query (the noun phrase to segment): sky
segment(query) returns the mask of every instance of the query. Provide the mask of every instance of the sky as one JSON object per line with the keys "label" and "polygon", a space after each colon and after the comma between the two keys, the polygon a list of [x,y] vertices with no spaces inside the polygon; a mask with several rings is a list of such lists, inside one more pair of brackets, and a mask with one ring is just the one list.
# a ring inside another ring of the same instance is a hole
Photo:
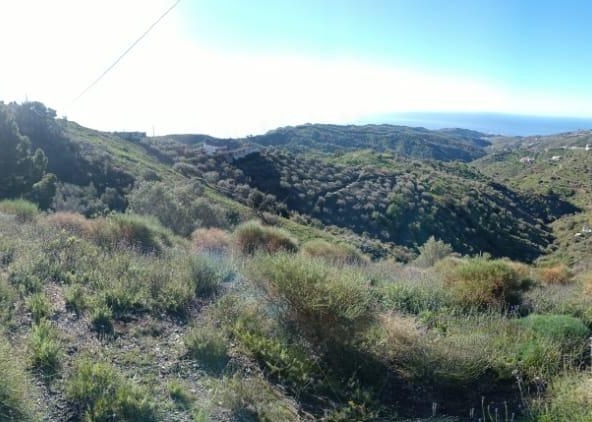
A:
{"label": "sky", "polygon": [[470,0],[183,0],[117,65],[79,99],[75,99],[139,37],[176,0],[0,0],[0,101],[39,100],[69,119],[100,130],[141,130],[150,133],[205,133],[217,136],[242,136],[261,133],[280,126],[322,122],[349,123],[397,112],[492,112],[549,116],[592,117],[592,53],[592,1]]}

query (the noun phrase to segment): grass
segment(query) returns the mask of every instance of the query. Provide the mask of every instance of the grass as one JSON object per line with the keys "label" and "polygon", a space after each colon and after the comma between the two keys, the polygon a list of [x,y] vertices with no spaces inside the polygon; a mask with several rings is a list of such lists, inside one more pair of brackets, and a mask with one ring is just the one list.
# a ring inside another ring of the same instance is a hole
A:
{"label": "grass", "polygon": [[214,228],[199,228],[194,231],[191,236],[193,250],[199,253],[204,252],[218,254],[224,254],[229,252],[232,246],[232,240],[230,235],[226,232],[220,229]]}
{"label": "grass", "polygon": [[252,275],[257,279],[272,303],[278,304],[282,317],[289,323],[294,323],[300,332],[319,344],[335,342],[347,342],[355,335],[356,331],[362,330],[374,317],[376,298],[375,291],[371,288],[369,280],[359,271],[352,269],[344,269],[340,271],[336,268],[329,266],[321,260],[308,258],[304,256],[284,254],[271,256],[261,256],[252,263]]}
{"label": "grass", "polygon": [[49,377],[55,376],[61,366],[62,352],[62,345],[57,330],[50,321],[43,320],[32,327],[29,337],[31,360],[33,367],[41,372],[44,376]]}
{"label": "grass", "polygon": [[365,261],[363,255],[353,247],[346,245],[332,243],[322,239],[315,239],[307,242],[302,246],[302,252],[308,256],[320,258],[334,265],[362,265]]}
{"label": "grass", "polygon": [[280,229],[264,226],[255,221],[250,221],[237,227],[234,233],[235,241],[238,248],[243,254],[254,254],[255,252],[262,251],[269,253],[274,253],[282,251],[291,252],[295,252],[299,249],[296,241],[286,232]]}
{"label": "grass", "polygon": [[38,292],[31,295],[27,300],[27,305],[28,307],[34,322],[37,324],[42,320],[51,316],[52,310],[52,304],[50,300],[45,293]]}
{"label": "grass", "polygon": [[185,336],[184,341],[187,351],[188,356],[202,364],[203,367],[216,373],[221,372],[226,366],[229,360],[229,342],[226,336],[217,328],[209,325],[194,326]]}
{"label": "grass", "polygon": [[519,303],[521,293],[525,286],[517,271],[505,262],[497,260],[489,260],[482,258],[472,258],[457,264],[445,271],[444,277],[445,283],[451,290],[458,304],[466,308],[501,307]]}
{"label": "grass", "polygon": [[[526,389],[550,384],[549,395],[537,396],[537,411],[560,416],[561,397],[559,384],[567,367],[574,371],[586,363],[584,349],[592,322],[592,297],[588,294],[584,274],[576,274],[568,284],[541,281],[538,268],[510,261],[447,257],[426,268],[389,261],[348,261],[344,264],[341,246],[333,250],[333,242],[317,242],[318,250],[305,241],[299,253],[261,249],[252,254],[221,252],[214,247],[196,248],[192,241],[169,234],[168,241],[153,231],[160,249],[144,249],[129,242],[101,242],[85,227],[115,221],[118,217],[91,220],[78,216],[40,217],[15,227],[13,218],[0,219],[0,248],[7,255],[0,267],[0,313],[13,345],[9,347],[11,365],[27,374],[17,355],[21,350],[39,388],[51,388],[59,399],[65,396],[81,420],[107,420],[116,413],[123,420],[168,419],[170,411],[199,421],[206,417],[228,417],[275,420],[297,419],[358,420],[409,415],[420,418],[422,410],[437,401],[452,416],[478,405],[481,395],[507,400],[512,408],[520,398],[515,386],[518,377]],[[75,328],[76,347],[55,323]],[[23,390],[20,400],[35,399],[35,390]],[[31,388],[25,375],[22,388]]]}
{"label": "grass", "polygon": [[154,421],[159,420],[156,404],[152,401],[148,391],[126,378],[108,363],[84,358],[78,362],[71,375],[66,382],[66,392],[68,397],[74,405],[79,415],[89,421],[108,421],[113,420],[138,421]]}
{"label": "grass", "polygon": [[219,381],[216,391],[216,397],[225,407],[229,408],[234,415],[239,420],[280,421],[299,421],[297,410],[292,402],[270,386],[264,379],[256,376],[243,376],[236,374],[231,377],[224,377]]}
{"label": "grass", "polygon": [[536,401],[534,405],[535,420],[539,422],[552,422],[556,421],[585,422],[592,420],[592,379],[588,374],[574,373],[566,373],[566,374],[554,380],[550,385],[546,395],[545,399]]}
{"label": "grass", "polygon": [[24,368],[23,362],[18,359],[16,351],[12,349],[10,345],[3,335],[0,335],[0,419],[4,421],[33,421],[38,419],[34,391],[29,377]]}
{"label": "grass", "polygon": [[21,199],[14,199],[12,200],[4,200],[0,201],[0,213],[14,215],[19,222],[29,222],[34,220],[38,216],[40,212],[37,205],[25,200]]}

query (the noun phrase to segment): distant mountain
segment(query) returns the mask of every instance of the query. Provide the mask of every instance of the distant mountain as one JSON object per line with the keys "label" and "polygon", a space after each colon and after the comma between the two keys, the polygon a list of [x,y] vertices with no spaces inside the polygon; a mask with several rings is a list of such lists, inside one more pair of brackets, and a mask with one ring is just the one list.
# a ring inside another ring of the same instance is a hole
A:
{"label": "distant mountain", "polygon": [[303,152],[307,150],[314,150],[327,153],[345,152],[360,149],[370,148],[376,151],[386,151],[395,153],[405,157],[446,161],[469,161],[485,155],[484,148],[488,146],[489,142],[482,133],[467,130],[453,129],[433,131],[426,129],[401,126],[383,125],[345,126],[335,125],[315,124],[280,128],[261,135],[248,138],[252,142],[265,146],[280,146],[294,152]]}
{"label": "distant mountain", "polygon": [[395,113],[370,116],[361,120],[359,124],[378,122],[410,126],[420,126],[434,130],[453,127],[465,128],[489,134],[513,136],[547,135],[586,129],[592,129],[592,118],[551,117],[478,112],[472,113],[450,112],[409,112],[407,113]]}

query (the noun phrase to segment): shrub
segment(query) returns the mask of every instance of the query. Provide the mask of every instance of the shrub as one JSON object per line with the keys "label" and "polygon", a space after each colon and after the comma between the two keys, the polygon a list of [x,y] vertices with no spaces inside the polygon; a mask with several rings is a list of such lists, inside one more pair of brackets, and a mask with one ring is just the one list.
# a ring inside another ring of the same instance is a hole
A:
{"label": "shrub", "polygon": [[518,320],[518,324],[528,328],[540,336],[547,336],[561,344],[578,345],[583,346],[590,331],[582,321],[575,317],[564,315],[542,315],[532,314]]}
{"label": "shrub", "polygon": [[193,250],[199,253],[202,252],[221,254],[227,253],[231,247],[231,238],[229,234],[222,230],[214,228],[207,229],[198,229],[193,232],[191,237],[192,239],[192,246]]}
{"label": "shrub", "polygon": [[252,272],[266,292],[272,304],[276,304],[287,322],[296,324],[299,330],[317,343],[328,344],[335,341],[345,344],[352,340],[356,333],[365,328],[374,318],[377,297],[369,282],[360,271],[331,267],[322,261],[299,255],[278,254],[273,256],[262,256],[254,260]]}
{"label": "shrub", "polygon": [[447,244],[440,240],[436,240],[434,236],[431,236],[423,245],[419,247],[419,254],[413,263],[420,267],[431,267],[438,261],[452,254],[453,250],[451,245]]}
{"label": "shrub", "polygon": [[84,289],[81,285],[77,284],[67,287],[64,291],[64,297],[66,309],[73,311],[78,315],[84,311],[86,307],[86,299]]}
{"label": "shrub", "polygon": [[201,297],[207,297],[216,293],[220,287],[223,276],[212,260],[206,256],[196,256],[190,258],[189,262],[191,278],[195,287],[196,294]]}
{"label": "shrub", "polygon": [[244,377],[238,374],[236,374],[231,377],[223,377],[220,381],[217,390],[217,395],[216,399],[232,411],[237,420],[283,421],[298,421],[299,419],[297,410],[292,402],[271,387],[264,379],[254,376]]}
{"label": "shrub", "polygon": [[445,283],[452,291],[457,302],[462,306],[468,308],[475,307],[498,306],[518,303],[523,286],[522,281],[519,277],[517,272],[506,263],[498,260],[486,260],[482,258],[472,258],[461,264],[454,267],[444,274]]}
{"label": "shrub", "polygon": [[559,264],[554,266],[542,268],[538,269],[538,276],[543,283],[548,284],[566,284],[570,282],[572,276],[570,272],[566,266],[562,264]]}
{"label": "shrub", "polygon": [[311,386],[318,371],[318,367],[314,361],[303,347],[287,344],[280,339],[273,336],[269,336],[255,328],[251,327],[242,320],[235,324],[232,331],[235,338],[246,348],[249,353],[255,357],[271,376],[289,384],[298,394]]}
{"label": "shrub", "polygon": [[449,290],[446,289],[442,282],[435,277],[431,276],[424,276],[401,280],[384,282],[382,287],[383,295],[383,304],[388,309],[418,315],[423,313],[437,311],[443,308],[454,304],[453,298]]}
{"label": "shrub", "polygon": [[38,324],[41,320],[50,316],[52,312],[52,305],[49,299],[45,293],[38,292],[30,296],[27,301],[27,305],[32,316],[34,322]]}
{"label": "shrub", "polygon": [[567,421],[574,422],[586,422],[592,420],[592,378],[586,374],[580,374],[568,373],[563,376],[555,379],[551,382],[545,398],[534,401],[533,407],[537,422],[543,422]]}
{"label": "shrub", "polygon": [[101,336],[113,334],[113,322],[112,324],[113,312],[107,305],[103,303],[97,303],[93,308],[90,315],[90,320],[93,330]]}
{"label": "shrub", "polygon": [[0,274],[0,325],[4,322],[9,321],[12,315],[12,311],[15,305],[17,297],[17,292],[15,288],[9,284],[5,277]]}
{"label": "shrub", "polygon": [[15,199],[13,200],[4,200],[0,201],[0,213],[10,214],[16,216],[17,220],[21,222],[26,222],[34,220],[39,214],[39,210],[37,205],[25,200],[21,199]]}
{"label": "shrub", "polygon": [[81,237],[90,236],[93,231],[94,220],[89,220],[81,214],[72,212],[56,212],[56,213],[48,215],[45,219],[48,224],[58,230],[63,230]]}
{"label": "shrub", "polygon": [[[491,313],[465,316],[442,316],[438,326],[439,329],[430,340],[427,358],[423,359],[427,374],[432,374],[434,383],[448,381],[448,385],[468,386],[472,382],[478,381],[483,375],[489,372],[500,382],[512,382],[518,374],[527,383],[533,382],[538,376],[540,382],[547,381],[562,370],[565,365],[573,364],[578,365],[583,357],[581,345],[556,339],[548,335],[543,335],[514,319],[509,319],[492,311]],[[494,384],[482,388],[495,388]],[[429,375],[424,375],[424,379],[431,379]]]}
{"label": "shrub", "polygon": [[18,360],[17,354],[10,346],[6,339],[0,334],[0,419],[4,421],[12,421],[16,422],[37,420],[32,385],[27,376],[21,361]]}
{"label": "shrub", "polygon": [[178,380],[171,380],[167,385],[167,389],[170,397],[178,408],[186,410],[190,409],[193,401],[193,399],[188,392],[188,386],[182,382]]}
{"label": "shrub", "polygon": [[51,376],[56,374],[60,366],[60,362],[62,351],[61,343],[57,331],[50,321],[44,320],[33,326],[29,338],[31,358],[33,367],[41,371],[46,376]]}
{"label": "shrub", "polygon": [[305,243],[302,247],[302,252],[306,255],[312,257],[320,258],[334,265],[341,265],[345,264],[350,265],[359,265],[365,262],[363,255],[353,247],[346,245],[331,243],[321,239],[315,239]]}
{"label": "shrub", "polygon": [[298,247],[295,241],[285,232],[276,228],[262,226],[259,222],[251,221],[238,226],[234,233],[236,243],[239,250],[245,254],[254,254],[255,252],[262,251],[268,253],[274,253],[282,251],[289,252],[296,252]]}
{"label": "shrub", "polygon": [[93,225],[93,231],[92,235],[93,239],[101,246],[108,249],[115,249],[119,247],[124,247],[133,248],[145,253],[157,253],[161,251],[163,246],[170,245],[170,233],[156,222],[156,220],[131,214],[115,214],[103,219],[97,219]]}
{"label": "shrub", "polygon": [[181,204],[172,189],[164,183],[160,182],[147,182],[139,185],[132,191],[128,197],[130,211],[142,215],[150,215],[155,217],[166,227],[181,235],[188,235],[194,227],[194,220],[191,215],[187,204]]}
{"label": "shrub", "polygon": [[74,371],[66,383],[66,392],[67,396],[78,410],[79,415],[90,421],[109,421],[113,420],[136,421],[158,421],[156,406],[152,401],[147,391],[125,378],[114,368],[106,362],[96,362],[88,358],[78,361]]}
{"label": "shrub", "polygon": [[195,326],[188,332],[184,340],[189,356],[203,364],[205,368],[217,372],[222,371],[226,366],[229,360],[228,351],[228,340],[222,332],[211,325]]}
{"label": "shrub", "polygon": [[524,294],[524,298],[522,307],[529,312],[541,314],[554,314],[569,315],[577,318],[581,320],[588,326],[592,326],[592,297],[585,292],[585,288],[576,284],[570,284],[566,285],[556,285],[536,286]]}

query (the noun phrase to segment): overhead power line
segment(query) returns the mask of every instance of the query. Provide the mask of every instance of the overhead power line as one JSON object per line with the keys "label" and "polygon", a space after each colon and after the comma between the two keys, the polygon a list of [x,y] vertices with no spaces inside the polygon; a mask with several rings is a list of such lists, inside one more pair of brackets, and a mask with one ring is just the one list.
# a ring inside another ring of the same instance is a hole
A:
{"label": "overhead power line", "polygon": [[133,48],[144,38],[148,35],[148,33],[162,21],[180,2],[182,0],[176,0],[174,4],[167,9],[159,16],[157,20],[152,23],[141,35],[141,36],[134,41],[120,56],[89,85],[73,100],[73,103],[79,100],[83,96],[90,90],[116,66],[126,55],[130,53]]}

